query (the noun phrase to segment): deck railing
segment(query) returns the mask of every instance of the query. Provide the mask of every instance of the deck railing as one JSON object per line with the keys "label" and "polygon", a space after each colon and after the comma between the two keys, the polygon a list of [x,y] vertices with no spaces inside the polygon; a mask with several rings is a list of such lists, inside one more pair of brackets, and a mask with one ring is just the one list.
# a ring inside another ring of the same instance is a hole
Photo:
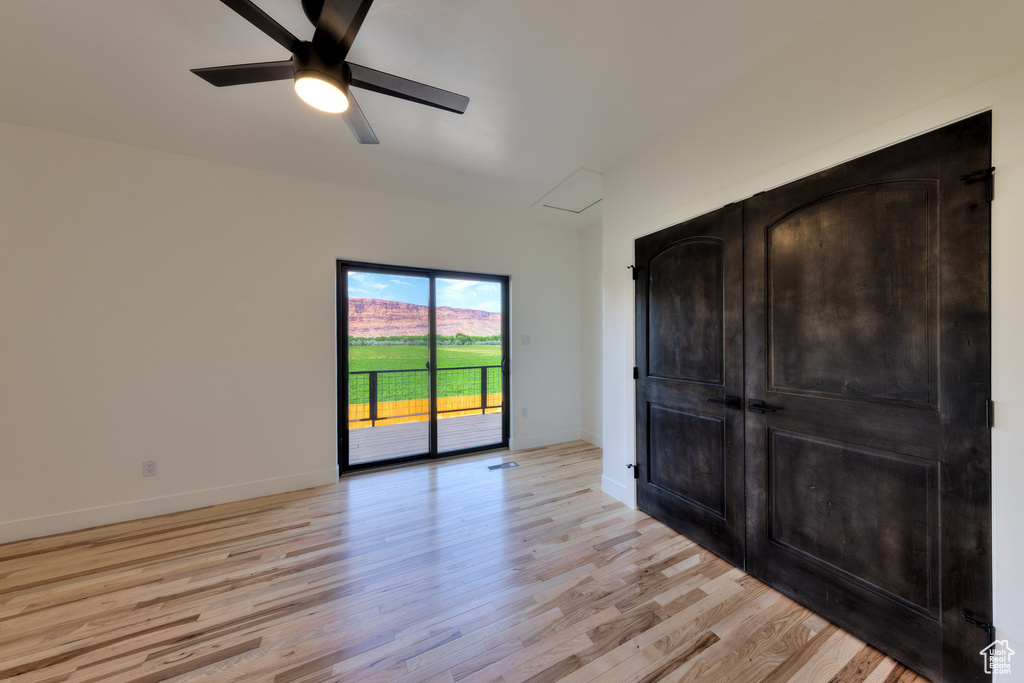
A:
{"label": "deck railing", "polygon": [[[429,371],[425,369],[358,371],[349,373],[349,408],[350,428],[377,426],[378,422],[392,423],[420,421],[429,418]],[[502,378],[500,365],[437,368],[438,403],[437,408],[439,417],[500,412],[502,408]]]}

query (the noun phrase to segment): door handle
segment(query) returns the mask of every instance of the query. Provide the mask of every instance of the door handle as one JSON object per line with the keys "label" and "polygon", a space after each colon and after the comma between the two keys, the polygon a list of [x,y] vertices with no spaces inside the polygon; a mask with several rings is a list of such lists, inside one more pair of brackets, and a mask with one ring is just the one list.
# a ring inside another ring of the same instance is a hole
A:
{"label": "door handle", "polygon": [[770,412],[774,412],[782,410],[781,408],[774,408],[766,406],[763,400],[757,399],[748,399],[747,404],[747,409],[751,412],[762,414]]}
{"label": "door handle", "polygon": [[708,398],[705,400],[709,403],[721,404],[731,409],[737,410],[741,409],[741,399],[737,396],[727,395],[723,398]]}

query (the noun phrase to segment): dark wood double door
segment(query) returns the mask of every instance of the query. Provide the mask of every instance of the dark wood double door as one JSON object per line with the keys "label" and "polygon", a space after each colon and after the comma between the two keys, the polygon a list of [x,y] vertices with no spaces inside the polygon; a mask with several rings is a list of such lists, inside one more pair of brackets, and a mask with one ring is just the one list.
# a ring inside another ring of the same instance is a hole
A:
{"label": "dark wood double door", "polygon": [[979,652],[991,641],[990,504],[989,182],[990,144],[990,115],[985,113],[636,240],[638,507],[920,672],[937,680],[986,680]]}

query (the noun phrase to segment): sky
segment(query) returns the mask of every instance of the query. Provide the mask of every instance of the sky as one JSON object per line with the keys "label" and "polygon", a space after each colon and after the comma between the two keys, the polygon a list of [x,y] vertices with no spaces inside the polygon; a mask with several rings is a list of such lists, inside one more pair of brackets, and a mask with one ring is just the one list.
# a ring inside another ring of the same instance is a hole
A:
{"label": "sky", "polygon": [[[350,298],[374,298],[423,305],[427,305],[429,296],[429,279],[422,277],[402,276],[387,274],[350,271],[348,279],[348,294]],[[484,282],[467,279],[436,278],[437,306],[479,310],[491,312],[501,312],[500,284],[496,282]]]}

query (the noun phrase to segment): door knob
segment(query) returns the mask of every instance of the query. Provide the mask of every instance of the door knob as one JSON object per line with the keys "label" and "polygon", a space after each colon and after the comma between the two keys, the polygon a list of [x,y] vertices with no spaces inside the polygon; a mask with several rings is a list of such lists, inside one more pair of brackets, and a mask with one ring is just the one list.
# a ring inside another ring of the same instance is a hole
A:
{"label": "door knob", "polygon": [[727,395],[723,398],[707,398],[706,401],[710,403],[721,404],[731,409],[737,410],[741,409],[741,399],[737,396]]}
{"label": "door knob", "polygon": [[775,412],[783,409],[769,407],[765,405],[763,400],[757,399],[748,399],[747,408],[750,412],[761,414],[771,412]]}

